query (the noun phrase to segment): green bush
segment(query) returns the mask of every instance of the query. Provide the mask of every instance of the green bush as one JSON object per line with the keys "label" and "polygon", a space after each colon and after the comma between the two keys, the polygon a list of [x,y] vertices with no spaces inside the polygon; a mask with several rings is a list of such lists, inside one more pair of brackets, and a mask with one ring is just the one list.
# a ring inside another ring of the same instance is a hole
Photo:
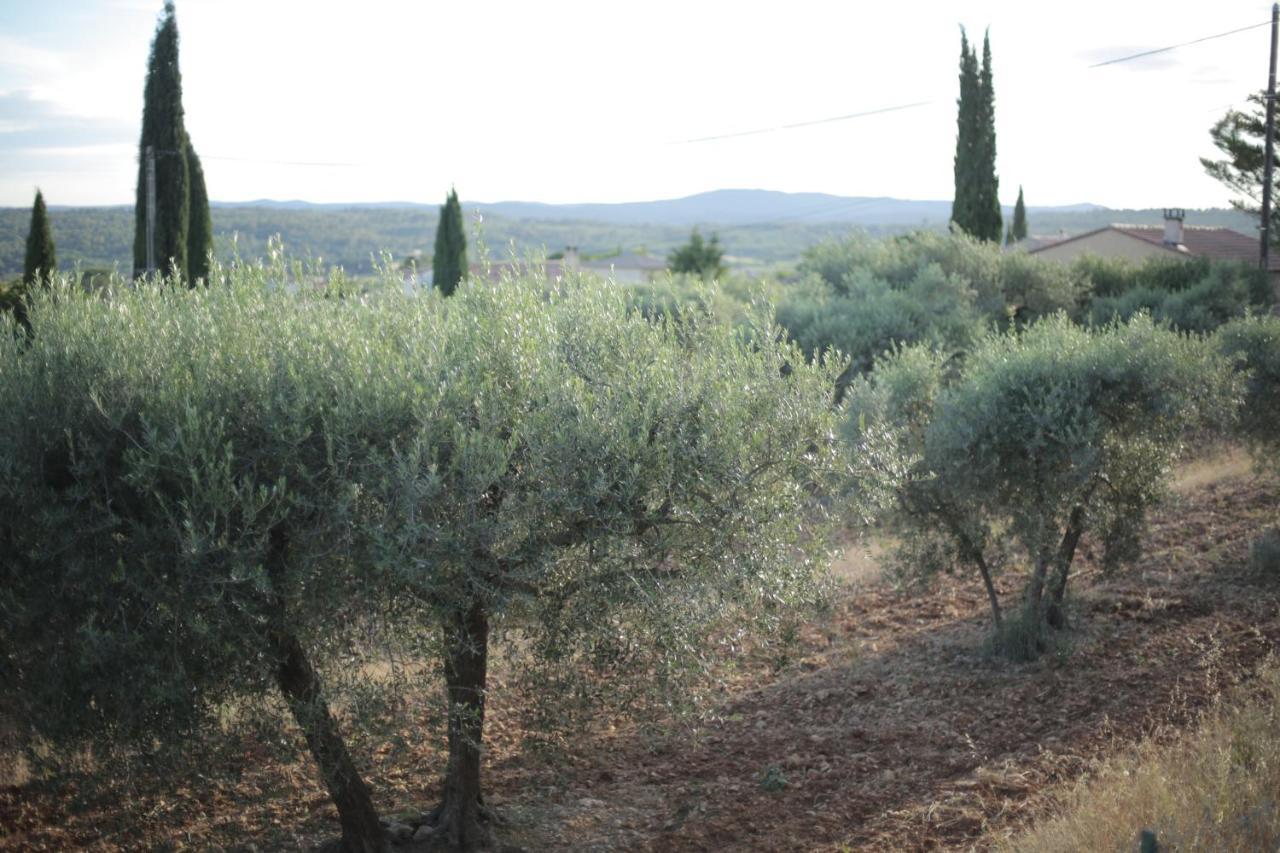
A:
{"label": "green bush", "polygon": [[1253,265],[1196,258],[1183,261],[1150,258],[1142,264],[1086,256],[1072,264],[1075,270],[1092,278],[1094,297],[1088,307],[1088,320],[1095,325],[1104,325],[1115,320],[1125,322],[1142,311],[1180,331],[1208,332],[1231,320],[1271,305],[1272,296],[1267,277]]}
{"label": "green bush", "polygon": [[861,236],[815,245],[805,255],[799,269],[807,277],[781,294],[777,308],[778,321],[812,358],[832,351],[849,360],[848,369],[841,379],[842,388],[856,376],[868,370],[879,356],[899,346],[920,343],[954,355],[963,355],[988,327],[1021,327],[1060,312],[1079,316],[1087,294],[1089,280],[1073,269],[1018,252],[1005,253],[995,246],[962,236],[921,232],[877,242]]}
{"label": "green bush", "polygon": [[801,272],[815,274],[840,295],[854,290],[853,281],[863,275],[882,281],[895,290],[906,289],[927,267],[937,267],[947,277],[956,279],[973,292],[973,306],[985,320],[1005,325],[1012,321],[1022,325],[1060,311],[1076,314],[1088,292],[1088,278],[1073,268],[1020,252],[1003,252],[998,246],[961,235],[920,232],[877,241],[861,236],[820,244],[807,251],[800,266]]}
{"label": "green bush", "polygon": [[974,307],[974,293],[961,279],[944,274],[939,266],[933,265],[921,269],[903,288],[893,289],[880,280],[864,274],[850,278],[845,294],[833,293],[820,282],[811,280],[788,291],[775,310],[778,321],[811,358],[829,354],[849,366],[841,381],[870,369],[876,358],[900,344],[924,342],[942,351],[962,353],[982,334],[983,324]]}

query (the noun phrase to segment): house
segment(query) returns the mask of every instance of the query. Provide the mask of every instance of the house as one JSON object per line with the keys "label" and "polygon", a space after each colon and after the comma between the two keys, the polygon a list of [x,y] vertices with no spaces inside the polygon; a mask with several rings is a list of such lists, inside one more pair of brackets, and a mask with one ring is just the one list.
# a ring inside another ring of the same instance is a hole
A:
{"label": "house", "polygon": [[[1043,258],[1069,263],[1082,256],[1089,255],[1141,262],[1149,258],[1181,259],[1202,258],[1243,262],[1256,265],[1260,258],[1260,242],[1257,238],[1248,236],[1227,228],[1184,225],[1185,211],[1181,209],[1165,209],[1163,226],[1154,226],[1113,224],[1074,236],[1050,241],[1028,248],[1028,253]],[[1270,255],[1268,272],[1273,286],[1280,283],[1280,250]]]}
{"label": "house", "polygon": [[581,269],[612,279],[620,284],[642,284],[664,276],[667,271],[667,258],[632,252],[624,252],[613,256],[584,261],[580,265]]}
{"label": "house", "polygon": [[[533,275],[544,276],[551,281],[560,281],[570,271],[580,271],[610,279],[621,284],[637,284],[652,281],[667,274],[667,262],[665,258],[632,252],[624,252],[608,257],[583,260],[576,246],[569,246],[545,260],[533,259],[490,260],[484,263],[474,262],[469,264],[469,277],[498,282],[513,276]],[[413,252],[400,266],[406,290],[418,287],[431,287],[432,268],[416,266],[421,258],[421,252]]]}

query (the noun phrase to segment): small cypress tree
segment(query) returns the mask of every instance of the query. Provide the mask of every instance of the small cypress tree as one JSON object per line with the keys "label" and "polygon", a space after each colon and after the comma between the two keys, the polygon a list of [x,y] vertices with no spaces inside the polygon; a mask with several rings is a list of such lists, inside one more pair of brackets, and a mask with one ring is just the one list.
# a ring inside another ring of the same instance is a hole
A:
{"label": "small cypress tree", "polygon": [[1027,227],[1026,212],[1022,187],[1020,186],[1018,195],[1013,215],[1013,222],[1010,229],[1011,242],[1019,242],[1026,239],[1027,235]]}
{"label": "small cypress tree", "polygon": [[26,245],[23,280],[24,284],[29,286],[47,278],[56,270],[55,246],[42,193],[37,189],[33,206],[29,232]]}
{"label": "small cypress tree", "polygon": [[451,296],[458,285],[466,276],[467,268],[466,241],[461,209],[456,190],[452,188],[445,203],[441,208],[436,234],[433,258],[432,284],[441,291],[444,296]]}
{"label": "small cypress tree", "polygon": [[190,179],[188,250],[188,276],[190,284],[194,286],[198,281],[207,280],[209,272],[209,254],[213,245],[212,227],[208,196],[201,162],[188,138],[186,153]]}
{"label": "small cypress tree", "polygon": [[190,201],[189,173],[178,55],[179,42],[173,3],[167,1],[151,47],[145,88],[135,215],[134,276],[147,272],[146,210],[147,198],[147,148],[153,148],[156,169],[155,261],[159,272],[187,274]]}

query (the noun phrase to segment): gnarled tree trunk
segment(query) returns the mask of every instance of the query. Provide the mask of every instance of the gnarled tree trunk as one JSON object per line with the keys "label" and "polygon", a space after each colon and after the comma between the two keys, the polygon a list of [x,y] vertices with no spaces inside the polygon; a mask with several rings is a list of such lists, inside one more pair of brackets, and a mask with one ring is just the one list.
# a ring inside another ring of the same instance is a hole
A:
{"label": "gnarled tree trunk", "polygon": [[299,640],[287,627],[283,583],[288,547],[288,535],[282,530],[272,530],[267,564],[268,576],[272,583],[276,609],[275,622],[268,635],[277,659],[276,680],[322,774],[327,790],[339,813],[343,849],[349,853],[382,853],[389,849],[385,833],[373,804],[370,791],[354,764],[324,696],[321,683]]}
{"label": "gnarled tree trunk", "polygon": [[449,755],[442,801],[432,817],[437,828],[432,837],[451,848],[474,851],[492,843],[491,815],[484,805],[480,781],[481,752],[485,709],[489,625],[487,611],[476,601],[467,611],[454,613],[447,626],[447,647],[444,668],[448,706],[448,737]]}

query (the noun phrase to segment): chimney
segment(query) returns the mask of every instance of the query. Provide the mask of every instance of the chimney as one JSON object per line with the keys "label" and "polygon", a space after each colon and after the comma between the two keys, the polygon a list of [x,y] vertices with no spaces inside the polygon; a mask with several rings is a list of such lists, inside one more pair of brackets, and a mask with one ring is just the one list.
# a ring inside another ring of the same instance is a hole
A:
{"label": "chimney", "polygon": [[1185,217],[1185,209],[1170,208],[1164,210],[1164,230],[1163,243],[1169,246],[1176,247],[1183,244],[1183,221]]}

